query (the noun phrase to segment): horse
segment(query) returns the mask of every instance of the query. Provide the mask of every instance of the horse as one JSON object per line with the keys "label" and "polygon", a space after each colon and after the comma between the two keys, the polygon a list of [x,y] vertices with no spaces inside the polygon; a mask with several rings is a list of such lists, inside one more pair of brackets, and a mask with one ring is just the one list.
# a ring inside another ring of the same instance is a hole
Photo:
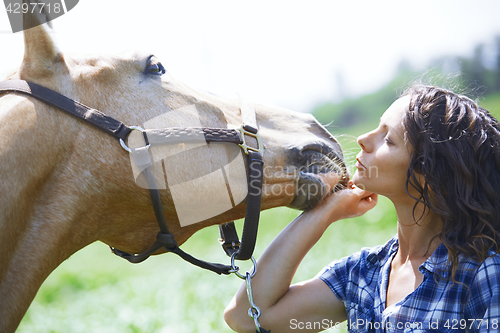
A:
{"label": "horse", "polygon": [[[15,330],[44,280],[61,263],[77,251],[98,240],[112,247],[132,253],[144,252],[155,242],[158,228],[148,189],[140,185],[129,153],[120,147],[115,139],[80,120],[65,114],[56,108],[31,97],[13,93],[0,94],[0,252],[0,332],[11,332]],[[241,122],[241,102],[192,89],[170,75],[159,60],[147,52],[137,51],[114,55],[82,55],[61,53],[43,25],[24,30],[25,55],[19,69],[6,79],[29,81],[50,89],[128,124],[161,123],[168,126],[183,124],[215,128],[236,128]],[[347,178],[341,147],[332,135],[309,114],[290,111],[278,107],[255,104],[254,109],[264,152],[264,165],[261,210],[284,206],[300,209],[310,208],[327,194],[311,190],[317,186],[345,186]],[[218,214],[187,223],[181,223],[170,186],[159,189],[162,206],[170,231],[180,245],[200,229],[245,217],[245,199]],[[228,149],[224,144],[210,143],[201,167],[218,158],[227,159]],[[190,166],[196,162],[187,158],[176,165],[178,174],[190,173]],[[209,190],[215,184],[207,180],[192,192]],[[36,16],[28,11],[24,20],[37,20]],[[176,110],[195,110],[197,114],[180,113]],[[341,175],[333,181],[327,177],[332,173]],[[248,165],[242,164],[243,171],[248,173]],[[164,118],[169,112],[177,117]],[[164,252],[161,248],[155,254]]]}

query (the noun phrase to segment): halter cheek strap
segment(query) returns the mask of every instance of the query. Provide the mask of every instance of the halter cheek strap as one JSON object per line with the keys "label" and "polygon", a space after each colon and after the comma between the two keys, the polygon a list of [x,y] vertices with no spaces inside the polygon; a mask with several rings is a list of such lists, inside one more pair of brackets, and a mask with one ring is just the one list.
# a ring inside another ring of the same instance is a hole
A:
{"label": "halter cheek strap", "polygon": [[[151,171],[151,160],[148,149],[151,145],[160,145],[187,142],[195,136],[199,137],[202,132],[207,142],[228,142],[238,144],[247,155],[248,177],[248,191],[246,213],[241,244],[238,238],[233,221],[220,226],[221,242],[226,253],[230,256],[237,252],[235,258],[241,260],[250,259],[254,250],[258,228],[260,212],[263,176],[263,146],[258,133],[254,108],[249,104],[242,104],[243,125],[238,129],[210,128],[167,128],[156,130],[144,130],[134,126],[128,126],[121,122],[98,111],[54,91],[34,83],[21,80],[7,80],[0,83],[0,93],[21,93],[35,98],[45,103],[55,107],[117,138],[125,149],[131,152],[124,142],[133,129],[137,129],[143,132],[146,142],[146,147],[135,149],[140,157],[140,163],[150,186],[150,194],[155,214],[160,231],[157,235],[157,239],[150,249],[140,254],[130,254],[111,247],[113,253],[133,263],[138,263],[146,260],[149,256],[163,247],[168,252],[173,252],[185,260],[199,267],[210,270],[218,274],[230,274],[233,266],[206,262],[195,258],[186,253],[179,248],[173,234],[170,233],[163,213],[160,194]],[[257,139],[258,147],[249,147],[246,142],[246,135]]]}
{"label": "halter cheek strap", "polygon": [[[230,257],[237,252],[235,258],[241,260],[247,260],[251,258],[254,250],[258,229],[258,223],[260,215],[262,186],[263,178],[263,163],[262,159],[264,147],[258,134],[258,130],[254,105],[247,102],[240,96],[240,100],[242,119],[243,124],[239,130],[243,142],[239,145],[248,156],[247,160],[248,172],[248,188],[247,205],[245,217],[245,222],[243,227],[242,242],[240,243],[235,226],[234,221],[220,225],[219,224],[220,242],[225,253]],[[257,140],[257,148],[250,147],[246,143],[245,136],[251,136]],[[247,219],[252,222],[246,223]]]}

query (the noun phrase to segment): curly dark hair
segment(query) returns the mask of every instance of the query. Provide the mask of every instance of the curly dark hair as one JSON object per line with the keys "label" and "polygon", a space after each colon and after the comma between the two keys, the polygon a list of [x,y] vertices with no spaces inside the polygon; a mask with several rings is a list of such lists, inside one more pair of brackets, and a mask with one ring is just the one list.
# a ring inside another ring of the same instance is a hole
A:
{"label": "curly dark hair", "polygon": [[[418,224],[419,217],[415,216],[415,209],[419,203],[424,203],[424,209],[430,209],[440,215],[443,221],[443,228],[439,237],[448,250],[453,280],[459,263],[459,255],[463,254],[480,263],[489,257],[499,253],[500,227],[500,129],[499,122],[485,109],[469,98],[438,87],[417,84],[405,92],[410,98],[409,108],[404,117],[405,139],[413,149],[405,189],[414,188],[417,192],[414,217]],[[425,182],[419,182],[418,178],[423,176]]]}

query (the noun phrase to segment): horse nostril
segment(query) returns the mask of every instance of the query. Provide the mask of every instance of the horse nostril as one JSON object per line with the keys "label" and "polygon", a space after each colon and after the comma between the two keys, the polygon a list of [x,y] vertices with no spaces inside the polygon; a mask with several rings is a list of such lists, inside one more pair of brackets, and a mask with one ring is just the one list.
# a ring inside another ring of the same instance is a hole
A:
{"label": "horse nostril", "polygon": [[334,172],[344,174],[345,172],[345,164],[343,158],[342,152],[339,147],[325,143],[316,142],[307,144],[301,145],[289,151],[289,165],[293,165],[300,171],[307,173],[312,173],[316,174]]}
{"label": "horse nostril", "polygon": [[309,153],[318,153],[324,155],[333,161],[343,163],[344,159],[340,146],[335,146],[329,145],[325,143],[314,143],[308,144],[303,146],[300,150],[299,154],[302,156]]}

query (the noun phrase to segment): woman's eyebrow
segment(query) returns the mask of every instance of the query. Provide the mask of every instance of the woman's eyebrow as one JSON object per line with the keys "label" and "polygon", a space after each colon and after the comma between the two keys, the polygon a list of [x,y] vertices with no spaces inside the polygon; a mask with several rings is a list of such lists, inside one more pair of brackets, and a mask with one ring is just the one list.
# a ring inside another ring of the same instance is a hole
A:
{"label": "woman's eyebrow", "polygon": [[387,132],[391,131],[392,133],[396,134],[395,137],[396,138],[403,137],[403,133],[402,133],[397,129],[385,123],[383,123],[382,118],[383,117],[380,117],[379,128]]}
{"label": "woman's eyebrow", "polygon": [[387,124],[383,123],[382,118],[382,116],[379,120],[379,127],[381,127],[383,129],[390,129],[390,128]]}
{"label": "woman's eyebrow", "polygon": [[386,124],[383,120],[383,116],[382,115],[379,119],[379,126],[386,128],[390,128],[390,126]]}

